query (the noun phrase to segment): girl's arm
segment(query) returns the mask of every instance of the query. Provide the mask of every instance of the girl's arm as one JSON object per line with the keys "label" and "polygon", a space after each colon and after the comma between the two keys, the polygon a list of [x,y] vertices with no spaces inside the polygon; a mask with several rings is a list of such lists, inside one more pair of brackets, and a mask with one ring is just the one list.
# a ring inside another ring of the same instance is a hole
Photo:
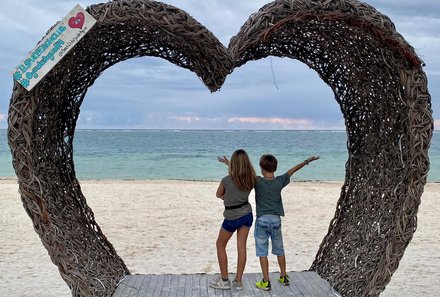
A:
{"label": "girl's arm", "polygon": [[301,163],[298,164],[293,167],[286,172],[291,176],[297,171],[304,167],[304,166],[309,164],[311,162],[319,159],[319,156],[314,156],[310,157]]}
{"label": "girl's arm", "polygon": [[225,156],[221,157],[219,157],[217,158],[219,162],[220,162],[228,166],[229,166],[229,161],[227,157]]}
{"label": "girl's arm", "polygon": [[224,199],[225,189],[222,183],[221,181],[217,189],[216,193],[216,197],[219,198],[223,200]]}

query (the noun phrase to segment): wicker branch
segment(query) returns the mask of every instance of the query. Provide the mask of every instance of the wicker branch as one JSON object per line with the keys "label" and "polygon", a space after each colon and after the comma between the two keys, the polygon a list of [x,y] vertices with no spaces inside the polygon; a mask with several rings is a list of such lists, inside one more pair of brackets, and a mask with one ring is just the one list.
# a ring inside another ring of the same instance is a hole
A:
{"label": "wicker branch", "polygon": [[130,272],[95,222],[93,212],[87,204],[75,175],[72,147],[76,123],[82,102],[88,89],[105,69],[121,61],[135,57],[157,56],[195,72],[211,91],[219,90],[229,72],[249,61],[263,58],[269,55],[297,59],[315,70],[332,89],[345,120],[348,136],[346,174],[334,217],[310,269],[316,271],[345,296],[377,296],[385,289],[417,227],[417,212],[429,168],[428,150],[433,128],[431,101],[421,61],[412,48],[396,31],[392,21],[369,5],[353,0],[314,1],[296,0],[275,1],[264,6],[245,23],[226,49],[213,34],[182,10],[159,2],[143,0],[121,0],[90,6],[87,10],[98,22],[92,29],[32,91],[28,92],[15,82],[9,110],[8,137],[23,204],[52,260],[75,296],[110,296],[121,278]]}

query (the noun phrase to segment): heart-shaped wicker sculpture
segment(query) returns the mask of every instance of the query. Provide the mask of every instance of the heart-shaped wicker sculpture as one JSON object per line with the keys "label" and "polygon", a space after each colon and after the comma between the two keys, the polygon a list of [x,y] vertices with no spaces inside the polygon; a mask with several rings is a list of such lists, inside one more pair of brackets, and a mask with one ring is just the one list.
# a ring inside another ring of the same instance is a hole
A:
{"label": "heart-shaped wicker sculpture", "polygon": [[87,204],[75,175],[72,146],[76,123],[82,102],[88,89],[105,69],[123,60],[141,56],[157,56],[195,72],[212,92],[218,90],[234,68],[270,55],[297,59],[315,70],[332,89],[344,117],[348,134],[346,174],[334,218],[310,268],[326,279],[344,296],[378,296],[388,283],[416,229],[418,208],[429,168],[428,150],[433,130],[431,102],[421,61],[412,48],[396,31],[392,22],[372,7],[356,0],[292,0],[274,1],[253,14],[226,48],[203,26],[182,10],[162,3],[144,0],[120,0],[91,6],[86,9],[97,21],[94,27],[32,91],[28,92],[15,82],[9,110],[8,137],[23,204],[52,260],[75,296],[110,296],[115,289],[119,280],[130,272],[95,222],[93,212]]}

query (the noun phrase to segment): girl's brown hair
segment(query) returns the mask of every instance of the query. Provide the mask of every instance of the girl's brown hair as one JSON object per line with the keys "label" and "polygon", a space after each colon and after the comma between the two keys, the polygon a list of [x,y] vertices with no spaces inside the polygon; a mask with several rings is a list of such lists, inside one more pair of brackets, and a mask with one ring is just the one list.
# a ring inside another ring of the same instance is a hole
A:
{"label": "girl's brown hair", "polygon": [[247,154],[244,150],[240,149],[234,152],[231,158],[229,165],[229,173],[234,183],[239,189],[244,191],[248,191],[252,190],[255,186],[256,182],[256,174],[251,162]]}

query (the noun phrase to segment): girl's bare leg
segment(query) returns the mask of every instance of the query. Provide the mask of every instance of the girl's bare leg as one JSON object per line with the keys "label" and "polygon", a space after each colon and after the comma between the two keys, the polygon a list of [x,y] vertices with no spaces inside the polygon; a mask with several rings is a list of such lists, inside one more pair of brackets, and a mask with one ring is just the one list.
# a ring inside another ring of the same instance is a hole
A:
{"label": "girl's bare leg", "polygon": [[237,249],[238,253],[237,266],[237,271],[235,280],[241,282],[247,259],[247,240],[250,228],[245,226],[243,226],[237,230]]}
{"label": "girl's bare leg", "polygon": [[221,276],[224,280],[228,279],[228,260],[226,250],[226,246],[233,233],[229,232],[222,228],[221,228],[219,232],[219,234],[216,243],[217,254],[220,271]]}

